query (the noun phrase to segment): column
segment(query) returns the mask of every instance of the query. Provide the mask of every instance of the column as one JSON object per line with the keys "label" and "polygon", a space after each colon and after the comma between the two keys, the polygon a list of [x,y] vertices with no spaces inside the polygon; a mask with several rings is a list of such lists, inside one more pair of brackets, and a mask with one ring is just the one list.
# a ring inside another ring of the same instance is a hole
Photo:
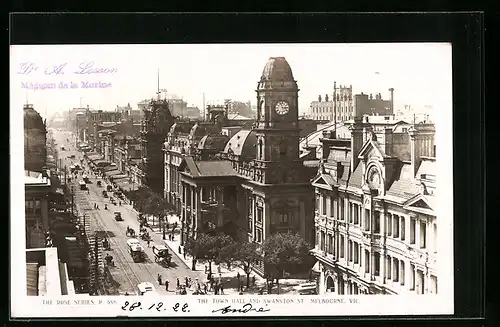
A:
{"label": "column", "polygon": [[181,199],[182,199],[181,203],[182,217],[182,232],[181,234],[182,238],[181,243],[184,245],[186,233],[187,231],[187,189],[184,183],[182,181],[181,183],[181,187],[182,195]]}
{"label": "column", "polygon": [[323,267],[320,263],[320,269],[319,286],[319,295],[325,295],[325,276],[323,268]]}
{"label": "column", "polygon": [[216,187],[215,190],[216,194],[217,208],[217,227],[220,228],[222,227],[224,223],[223,210],[223,195],[221,187]]}
{"label": "column", "polygon": [[195,187],[190,185],[189,189],[190,193],[190,210],[189,214],[191,225],[192,230],[191,231],[193,238],[195,235],[196,230],[195,225],[195,214],[196,210],[195,205]]}
{"label": "column", "polygon": [[372,249],[370,248],[369,252],[370,264],[369,270],[370,280],[373,280],[374,274],[374,253]]}
{"label": "column", "polygon": [[252,240],[255,241],[256,239],[256,227],[255,229],[256,223],[257,213],[256,198],[253,194],[252,197],[252,201],[251,205],[253,206],[252,211],[252,222],[253,220],[252,229]]}
{"label": "column", "polygon": [[201,203],[202,199],[202,191],[200,187],[196,189],[196,212],[195,223],[196,231],[199,231],[201,227],[203,222],[202,221]]}
{"label": "column", "polygon": [[421,217],[418,215],[416,215],[415,220],[416,218],[415,231],[415,247],[418,249],[420,249],[420,222]]}
{"label": "column", "polygon": [[[381,238],[380,244],[382,248],[382,250],[380,254],[380,264],[381,262],[380,271],[380,279],[382,284],[386,284],[386,248],[383,239]],[[383,238],[386,234],[386,220],[384,212],[380,211],[376,211],[378,212],[380,225],[379,227],[380,231],[380,234]]]}

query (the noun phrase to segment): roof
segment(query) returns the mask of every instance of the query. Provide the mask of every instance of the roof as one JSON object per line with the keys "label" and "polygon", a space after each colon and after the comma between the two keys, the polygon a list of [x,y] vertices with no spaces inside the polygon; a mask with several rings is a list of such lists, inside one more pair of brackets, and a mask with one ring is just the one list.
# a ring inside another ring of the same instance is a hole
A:
{"label": "roof", "polygon": [[244,155],[247,156],[255,156],[256,152],[256,148],[255,146],[257,141],[256,132],[252,130],[241,130],[231,137],[231,139],[227,143],[224,149],[224,153],[231,153],[238,156]]}
{"label": "roof", "polygon": [[219,151],[222,151],[230,138],[226,135],[214,135],[208,134],[210,135],[205,135],[200,141],[198,145],[198,149],[202,150],[211,149],[215,149]]}
{"label": "roof", "polygon": [[294,80],[293,74],[290,66],[284,57],[270,57],[263,70],[261,79],[270,80],[279,80],[284,79],[282,80],[290,81]]}
{"label": "roof", "polygon": [[234,169],[230,161],[195,161],[192,156],[188,156],[183,159],[183,161],[178,169],[187,173],[193,177],[202,177],[233,176],[237,176],[238,174]]}
{"label": "roof", "polygon": [[414,178],[411,165],[412,164],[404,163],[400,170],[396,172],[396,179],[392,184],[387,191],[387,195],[390,195],[402,199],[407,200],[411,198],[416,194],[420,193],[417,183]]}
{"label": "roof", "polygon": [[361,188],[362,182],[362,166],[361,161],[357,166],[352,175],[349,181],[349,185],[354,187]]}
{"label": "roof", "polygon": [[36,263],[26,263],[27,293],[28,296],[38,296],[38,264]]}
{"label": "roof", "polygon": [[253,118],[246,117],[237,113],[229,113],[228,116],[228,120],[253,120]]}
{"label": "roof", "polygon": [[45,186],[50,186],[51,184],[49,179],[43,176],[42,172],[36,172],[25,170],[25,185],[38,185],[42,186],[47,185]]}
{"label": "roof", "polygon": [[31,104],[27,104],[23,106],[24,110],[23,109],[24,116],[24,129],[38,129],[42,131],[46,129],[42,118],[39,113],[35,110]]}

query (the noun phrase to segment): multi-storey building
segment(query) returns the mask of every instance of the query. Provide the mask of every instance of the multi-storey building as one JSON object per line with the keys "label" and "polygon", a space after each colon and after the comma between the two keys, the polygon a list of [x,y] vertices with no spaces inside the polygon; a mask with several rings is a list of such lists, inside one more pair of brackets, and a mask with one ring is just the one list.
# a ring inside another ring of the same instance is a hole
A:
{"label": "multi-storey building", "polygon": [[408,130],[406,124],[398,124],[378,130],[360,117],[355,117],[350,140],[337,139],[334,131],[325,131],[321,140],[323,148],[322,162],[312,183],[316,193],[316,211],[315,215],[316,243],[314,254],[318,260],[319,280],[318,286],[320,294],[356,294],[363,293],[378,294],[437,293],[436,249],[437,225],[435,210],[435,182],[436,176],[434,134],[434,124],[413,124]]}
{"label": "multi-storey building", "polygon": [[[264,69],[257,87],[258,118],[253,126],[244,128],[225,141],[221,135],[204,135],[198,144],[198,154],[184,156],[178,169],[180,173],[181,193],[182,221],[181,243],[203,231],[218,229],[236,237],[261,243],[272,233],[290,231],[297,232],[306,240],[314,244],[313,210],[314,206],[314,193],[309,181],[313,176],[316,169],[310,170],[299,157],[299,142],[298,87],[288,63],[283,57],[270,58]],[[215,122],[222,120],[222,113],[213,115]],[[264,273],[265,267],[260,265],[257,272]],[[223,151],[216,153],[221,144],[225,144]]]}
{"label": "multi-storey building", "polygon": [[162,150],[163,145],[174,122],[174,117],[171,113],[170,108],[170,100],[163,100],[158,99],[151,100],[149,106],[145,108],[143,112],[144,116],[141,127],[140,136],[142,161],[138,166],[134,167],[134,175],[141,177],[141,183],[149,187],[158,194],[164,194],[164,159]]}

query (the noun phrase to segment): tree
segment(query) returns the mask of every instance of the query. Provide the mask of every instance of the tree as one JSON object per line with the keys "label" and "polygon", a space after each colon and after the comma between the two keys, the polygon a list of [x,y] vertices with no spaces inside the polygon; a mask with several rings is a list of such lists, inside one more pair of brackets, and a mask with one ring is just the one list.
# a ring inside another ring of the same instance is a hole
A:
{"label": "tree", "polygon": [[277,233],[273,234],[265,240],[263,244],[264,258],[264,263],[266,267],[268,281],[271,280],[271,284],[270,288],[272,288],[272,281],[275,280],[278,287],[278,295],[279,293],[279,279],[283,278],[286,270],[295,268],[305,262],[309,256],[310,245],[301,238],[299,234],[287,232],[288,233]]}
{"label": "tree", "polygon": [[261,248],[260,244],[246,241],[235,244],[234,249],[234,260],[237,266],[241,267],[245,272],[247,276],[246,285],[248,290],[250,284],[250,274],[254,266],[262,259],[261,252]]}
{"label": "tree", "polygon": [[185,252],[193,257],[193,265],[192,270],[195,270],[195,262],[198,260],[202,262],[207,262],[209,265],[209,269],[210,273],[212,272],[211,267],[212,262],[216,261],[221,259],[220,253],[226,253],[223,249],[229,246],[233,243],[233,239],[229,235],[218,234],[214,236],[204,233],[199,233],[196,238],[189,238],[186,243],[185,248]]}

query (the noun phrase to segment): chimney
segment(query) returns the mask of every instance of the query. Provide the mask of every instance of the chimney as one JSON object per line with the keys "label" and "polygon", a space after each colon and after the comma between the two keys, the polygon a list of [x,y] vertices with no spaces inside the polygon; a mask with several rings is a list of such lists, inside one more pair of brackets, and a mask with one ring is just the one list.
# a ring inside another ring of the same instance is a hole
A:
{"label": "chimney", "polygon": [[390,104],[390,109],[391,113],[394,113],[394,88],[389,88],[390,94],[390,100],[389,98]]}
{"label": "chimney", "polygon": [[321,102],[322,100],[321,95],[319,95],[318,98],[318,102]]}
{"label": "chimney", "polygon": [[415,124],[409,129],[410,141],[410,150],[412,171],[415,176],[420,165],[422,156],[434,157],[435,147],[435,128],[434,124]]}
{"label": "chimney", "polygon": [[350,127],[351,133],[351,173],[354,171],[359,162],[358,154],[361,149],[363,145],[363,138],[364,126],[362,117],[354,117],[354,124]]}
{"label": "chimney", "polygon": [[384,132],[385,152],[386,155],[392,156],[393,137],[393,133],[392,128],[385,128]]}
{"label": "chimney", "polygon": [[329,98],[327,93],[325,96],[325,102],[328,102]]}

